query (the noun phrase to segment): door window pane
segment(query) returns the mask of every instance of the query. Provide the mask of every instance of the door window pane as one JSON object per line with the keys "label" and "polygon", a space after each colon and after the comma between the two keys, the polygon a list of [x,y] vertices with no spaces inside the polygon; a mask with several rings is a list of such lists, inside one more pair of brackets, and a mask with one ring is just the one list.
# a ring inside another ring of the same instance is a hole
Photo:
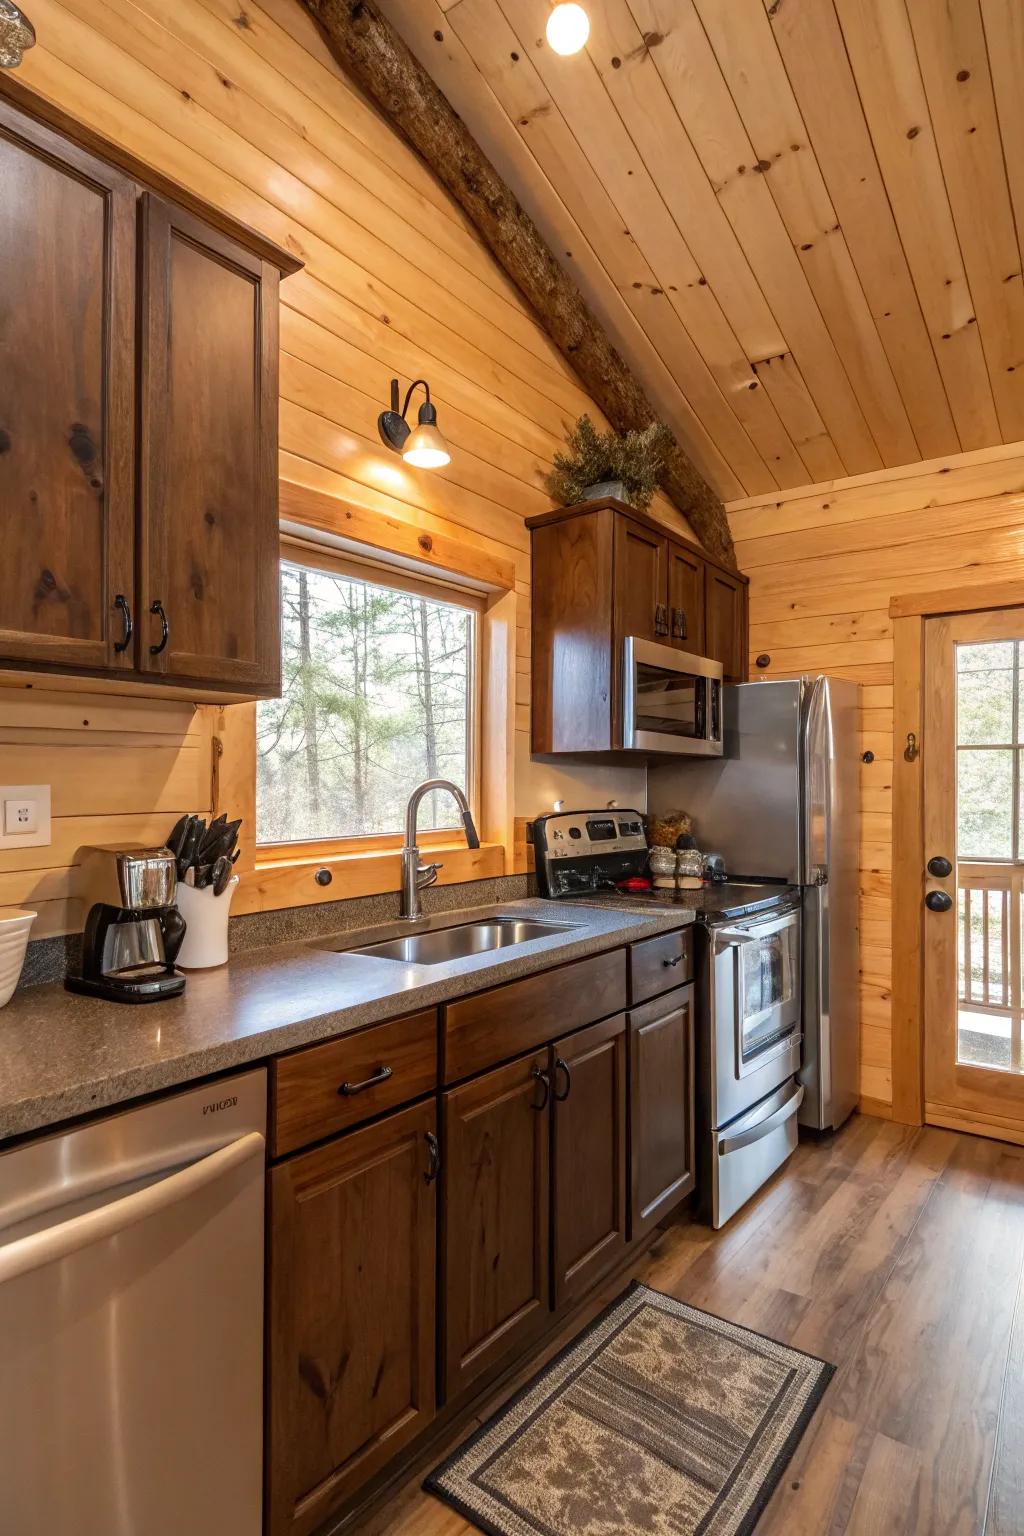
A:
{"label": "door window pane", "polygon": [[[957,733],[959,744],[1010,744],[1014,739],[1014,699],[1015,673],[1013,668],[1011,646],[1009,663],[1005,666],[959,672],[957,678]],[[999,648],[986,646],[971,649],[991,651]]]}
{"label": "door window pane", "polygon": [[957,849],[959,858],[979,860],[990,859],[1008,860],[1013,858],[1014,749],[981,749],[961,748],[958,755],[957,813],[958,817]]}

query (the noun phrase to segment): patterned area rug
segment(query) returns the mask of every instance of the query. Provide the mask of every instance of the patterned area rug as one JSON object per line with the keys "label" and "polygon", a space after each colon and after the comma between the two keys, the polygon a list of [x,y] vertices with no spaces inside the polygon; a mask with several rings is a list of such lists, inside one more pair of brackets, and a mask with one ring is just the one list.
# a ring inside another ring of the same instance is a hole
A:
{"label": "patterned area rug", "polygon": [[425,1485],[483,1531],[500,1536],[746,1536],[753,1529],[836,1369],[827,1363],[635,1283],[509,1403],[427,1478]]}

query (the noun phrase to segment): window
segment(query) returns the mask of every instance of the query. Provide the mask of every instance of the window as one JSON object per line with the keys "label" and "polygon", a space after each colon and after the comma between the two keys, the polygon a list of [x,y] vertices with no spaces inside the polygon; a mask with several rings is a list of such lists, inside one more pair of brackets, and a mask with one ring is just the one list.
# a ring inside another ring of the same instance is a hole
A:
{"label": "window", "polygon": [[[472,598],[370,569],[364,574],[326,556],[315,563],[285,556],[281,565],[283,698],[259,703],[257,717],[257,842],[264,844],[400,833],[409,792],[424,778],[448,777],[471,793],[475,755],[477,611]],[[418,825],[426,831],[458,827],[458,812],[450,796],[441,794],[424,799]]]}
{"label": "window", "polygon": [[1022,753],[1024,749],[1024,720],[1020,706],[1024,642],[1008,641],[962,644],[956,646],[957,686],[957,855],[960,860],[994,860],[1019,862],[1024,854],[1021,832]]}

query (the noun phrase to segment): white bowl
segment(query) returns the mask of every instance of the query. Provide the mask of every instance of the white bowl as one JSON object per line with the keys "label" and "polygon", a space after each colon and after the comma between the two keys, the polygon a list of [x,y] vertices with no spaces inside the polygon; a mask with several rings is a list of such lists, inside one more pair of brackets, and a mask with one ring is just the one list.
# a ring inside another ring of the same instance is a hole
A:
{"label": "white bowl", "polygon": [[31,928],[37,913],[26,909],[0,907],[0,1007],[6,1004],[13,994],[21,973]]}

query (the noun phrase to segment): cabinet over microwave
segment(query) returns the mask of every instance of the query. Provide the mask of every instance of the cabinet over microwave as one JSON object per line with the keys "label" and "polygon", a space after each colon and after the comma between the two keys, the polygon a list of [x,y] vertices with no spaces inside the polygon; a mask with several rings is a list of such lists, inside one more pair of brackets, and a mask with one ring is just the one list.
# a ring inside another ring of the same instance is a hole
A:
{"label": "cabinet over microwave", "polygon": [[622,748],[650,753],[704,756],[722,756],[722,701],[723,667],[721,662],[635,636],[627,636],[623,642],[621,705]]}

